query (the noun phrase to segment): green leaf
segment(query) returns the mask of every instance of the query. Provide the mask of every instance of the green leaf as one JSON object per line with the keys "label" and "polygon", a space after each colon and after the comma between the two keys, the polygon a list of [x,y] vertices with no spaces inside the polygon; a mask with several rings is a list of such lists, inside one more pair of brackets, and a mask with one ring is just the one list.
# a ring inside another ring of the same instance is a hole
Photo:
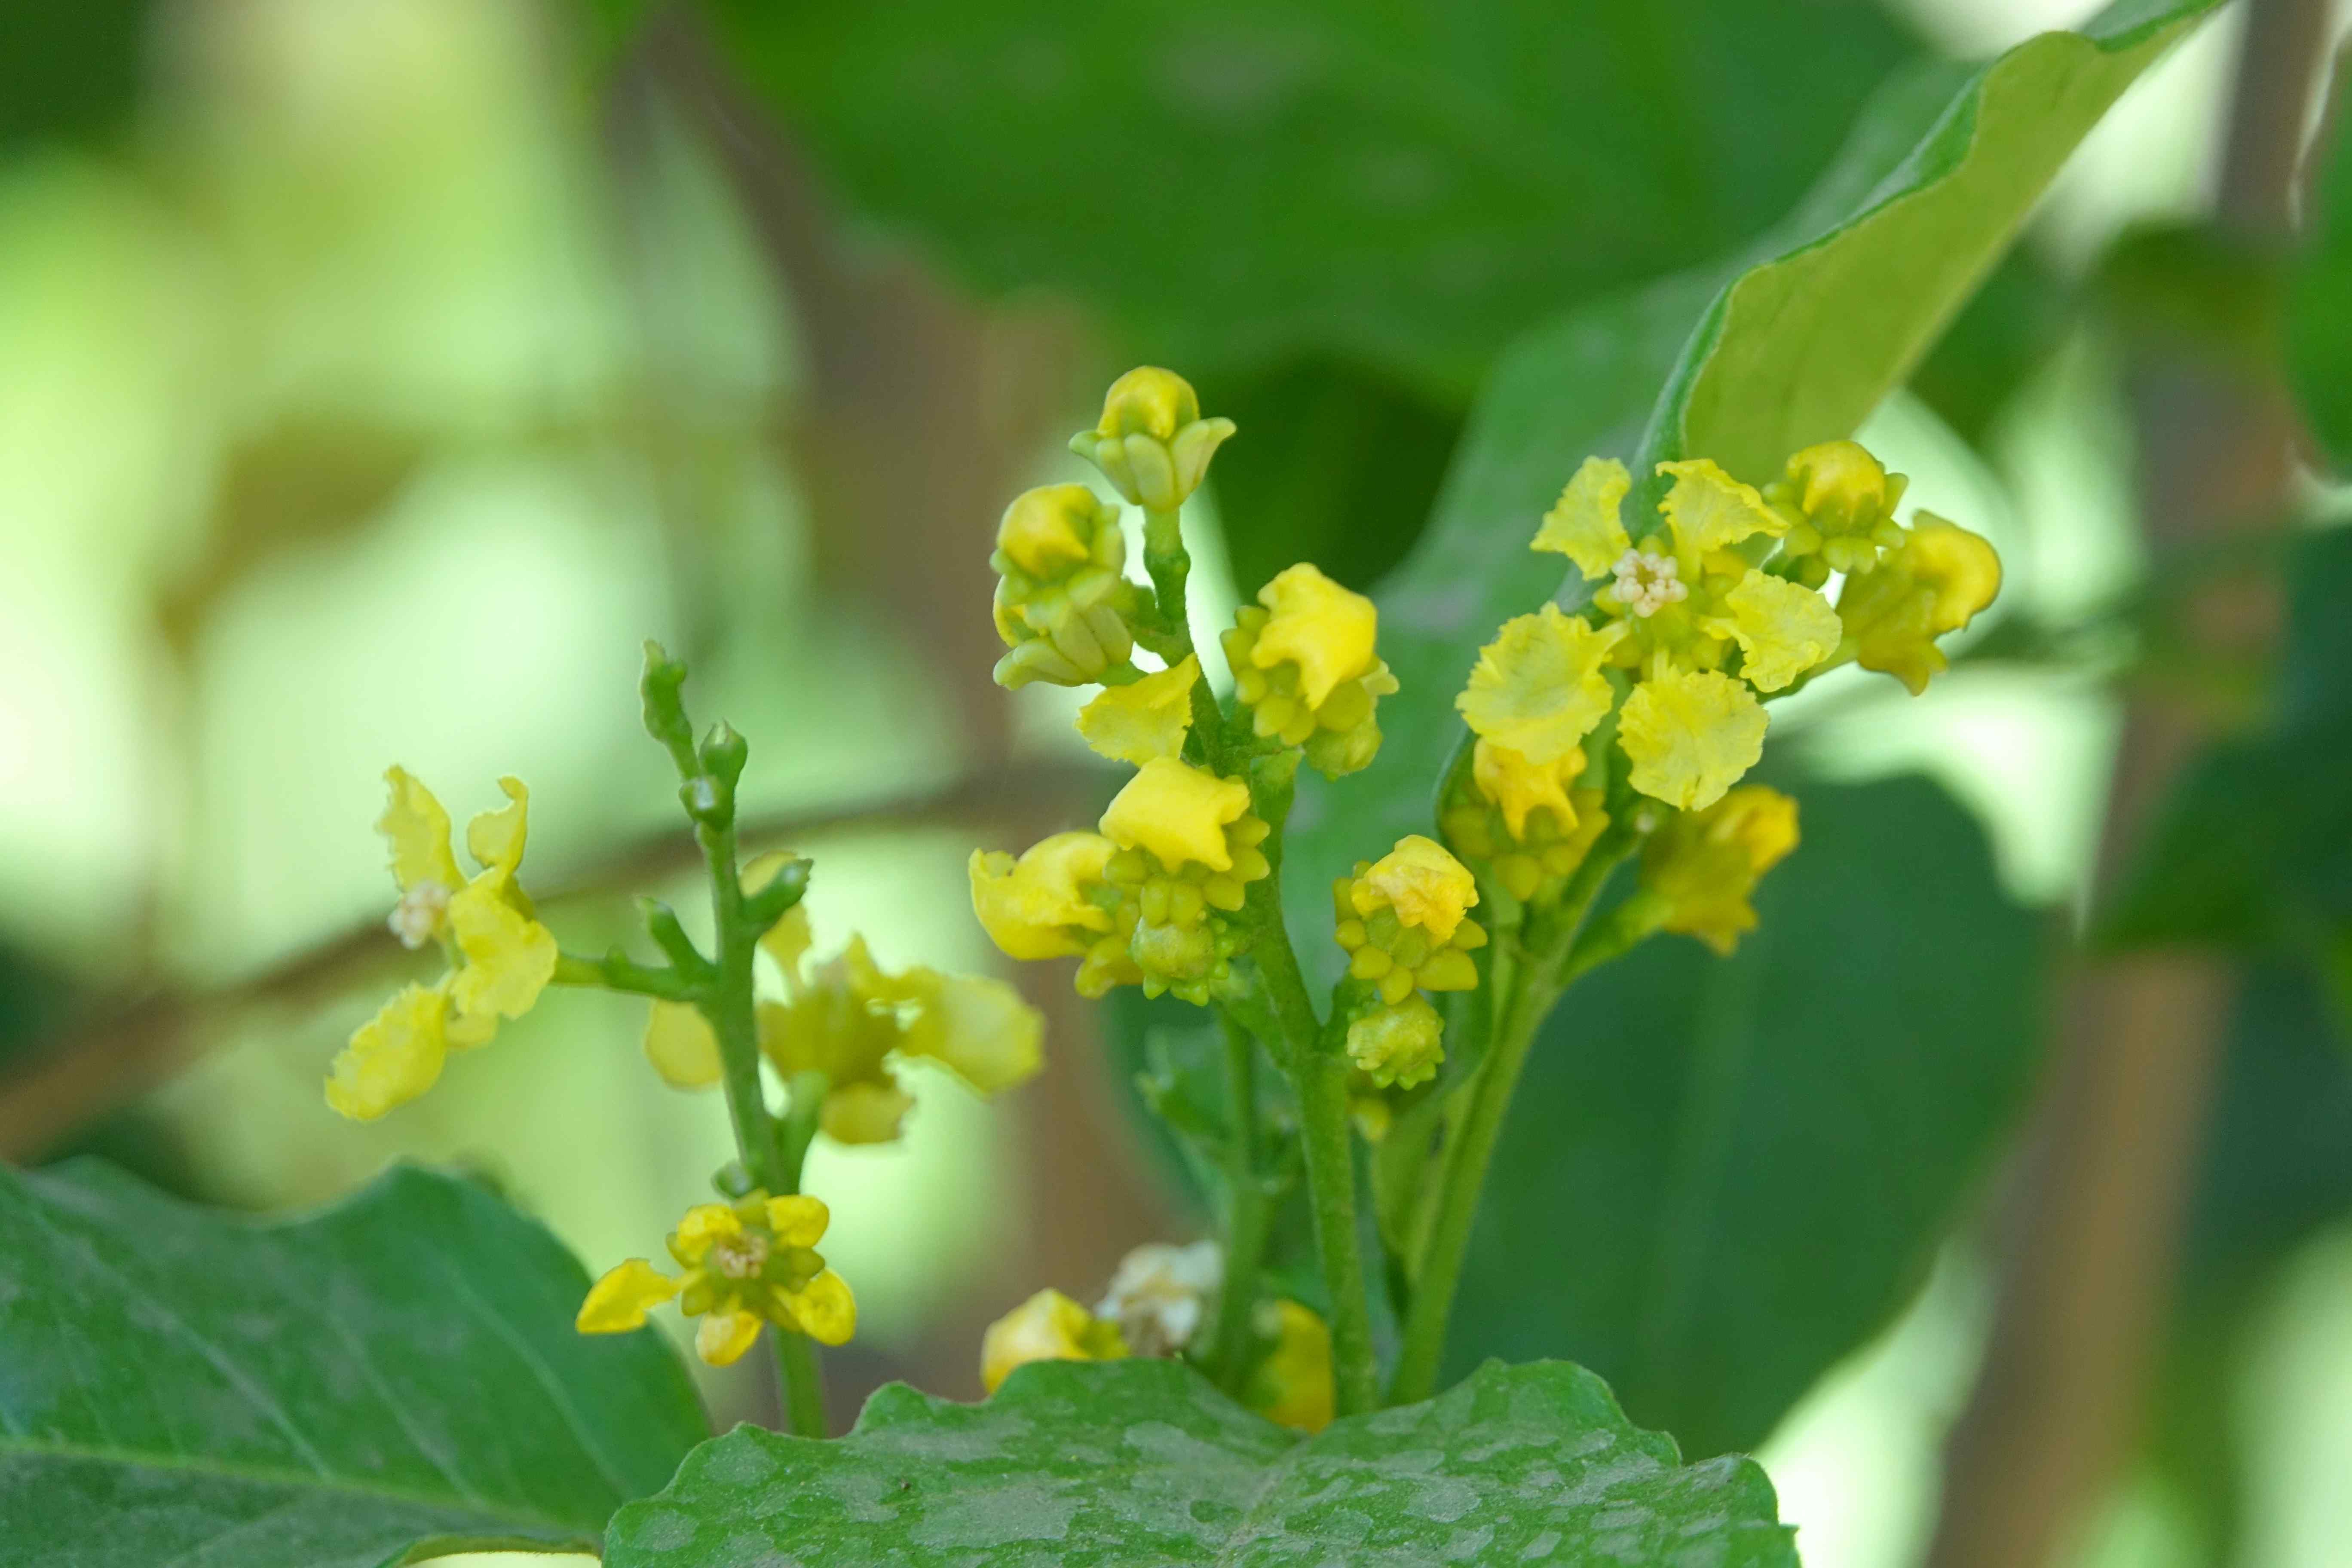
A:
{"label": "green leaf", "polygon": [[2121,0],[2074,32],[2049,32],[2015,47],[1966,79],[1945,110],[1893,168],[1825,224],[1801,214],[1780,255],[1744,272],[1710,308],[1667,389],[1644,447],[1651,460],[1705,455],[1751,482],[1778,476],[1788,455],[1812,443],[1848,435],[1915,366],[2005,250],[2053,175],[2123,90],[2219,0]]}
{"label": "green leaf", "polygon": [[8,47],[0,50],[0,151],[14,152],[25,145],[59,138],[93,138],[119,132],[133,109],[156,6],[152,0],[86,0],[74,5],[18,7],[12,10]]}
{"label": "green leaf", "polygon": [[1108,1363],[1043,1363],[1020,1369],[987,1404],[959,1406],[895,1384],[874,1395],[850,1437],[824,1443],[743,1427],[695,1451],[667,1491],[616,1514],[608,1536],[607,1568],[752,1568],[756,1564],[1053,1564],[1523,1562],[1795,1568],[1796,1555],[1762,1470],[1744,1458],[1680,1466],[1673,1439],[1630,1426],[1600,1378],[1572,1365],[1485,1366],[1451,1393],[1427,1403],[1339,1421],[1304,1442],[1242,1409],[1176,1362],[1130,1361]]}
{"label": "green leaf", "polygon": [[2334,109],[2327,122],[2333,133],[2309,154],[2318,173],[2305,220],[2307,245],[2292,289],[2286,341],[2289,368],[2309,428],[2329,464],[2340,474],[2352,469],[2352,118],[2344,100],[2352,80],[2346,56],[2339,54],[2333,83]]}
{"label": "green leaf", "polygon": [[375,1568],[427,1536],[542,1543],[593,1541],[616,1505],[661,1487],[708,1429],[683,1364],[656,1334],[587,1339],[571,1327],[588,1282],[580,1266],[542,1229],[464,1181],[403,1167],[329,1210],[287,1223],[257,1223],[166,1198],[102,1164],[79,1162],[48,1173],[0,1173],[0,1566],[37,1563],[62,1535],[74,1542],[76,1567]]}
{"label": "green leaf", "polygon": [[1829,155],[1866,94],[1912,46],[1880,6],[1853,0],[1688,0],[1571,8],[1535,0],[1465,6],[1436,0],[1369,7],[1343,0],[1139,0],[1085,18],[1049,0],[883,0],[861,5],[785,5],[727,0],[715,7],[731,57],[814,148],[856,207],[914,230],[966,278],[990,292],[1060,288],[1110,307],[1147,349],[1193,374],[1321,350],[1433,385],[1469,389],[1495,352],[1530,321],[1593,293],[1700,261],[1775,220]]}
{"label": "green leaf", "polygon": [[1535,1045],[1491,1173],[1454,1319],[1452,1363],[1463,1371],[1481,1356],[1572,1355],[1606,1376],[1635,1419],[1671,1430],[1694,1453],[1754,1447],[1825,1368],[1888,1321],[1923,1276],[1934,1247],[2018,1113],[2040,1056],[2040,919],[2000,893],[1979,828],[1935,785],[1909,778],[1858,786],[1798,785],[1802,843],[1759,888],[1759,924],[1726,960],[1687,938],[1662,937],[1577,984]]}

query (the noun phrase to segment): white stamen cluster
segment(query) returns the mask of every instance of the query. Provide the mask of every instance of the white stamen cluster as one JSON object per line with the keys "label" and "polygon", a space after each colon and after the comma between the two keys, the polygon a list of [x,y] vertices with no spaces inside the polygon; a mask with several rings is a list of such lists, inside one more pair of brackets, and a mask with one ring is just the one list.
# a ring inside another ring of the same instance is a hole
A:
{"label": "white stamen cluster", "polygon": [[440,927],[453,891],[436,879],[424,879],[406,889],[387,920],[387,925],[407,949],[417,950],[433,941]]}
{"label": "white stamen cluster", "polygon": [[1646,550],[1629,549],[1614,563],[1613,594],[1632,615],[1646,618],[1666,605],[1685,599],[1688,586],[1679,579],[1677,562],[1672,557]]}
{"label": "white stamen cluster", "polygon": [[709,1265],[722,1275],[733,1279],[747,1279],[756,1277],[764,1266],[770,1250],[766,1238],[755,1233],[746,1232],[739,1236],[719,1240],[714,1243],[709,1255]]}
{"label": "white stamen cluster", "polygon": [[1117,1321],[1132,1352],[1144,1356],[1171,1356],[1188,1345],[1206,1320],[1208,1300],[1221,1289],[1223,1275],[1223,1254],[1215,1242],[1204,1240],[1183,1247],[1154,1243],[1135,1248],[1121,1262],[1095,1315]]}

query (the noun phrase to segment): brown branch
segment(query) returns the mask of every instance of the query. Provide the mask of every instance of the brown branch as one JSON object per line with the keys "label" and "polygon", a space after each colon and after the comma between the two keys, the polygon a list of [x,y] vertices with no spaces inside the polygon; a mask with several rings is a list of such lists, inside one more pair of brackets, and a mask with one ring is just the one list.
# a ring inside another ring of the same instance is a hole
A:
{"label": "brown branch", "polygon": [[[380,920],[371,920],[308,947],[263,971],[213,988],[191,988],[159,983],[137,1000],[76,1026],[31,1067],[0,1085],[0,1161],[35,1160],[90,1121],[160,1084],[193,1061],[219,1021],[256,1006],[309,1004],[347,988],[371,970],[400,956]],[[1111,771],[1087,764],[1037,763],[973,774],[938,789],[870,802],[761,814],[748,820],[740,834],[747,850],[808,845],[829,835],[950,825],[1001,824],[1046,815],[1056,820],[1084,819],[1111,792]],[[571,872],[537,898],[542,910],[603,899],[698,866],[700,852],[688,833],[681,829],[646,836]]]}
{"label": "brown branch", "polygon": [[[1943,1508],[1928,1559],[1930,1568],[2042,1568],[2058,1556],[2111,1483],[2134,1439],[2151,1347],[2164,1319],[2178,1237],[2228,1006],[2231,973],[2215,959],[2167,952],[2100,964],[2076,973],[2066,985],[2053,1067],[2004,1206],[1999,1303],[1984,1366],[1946,1450]],[[2280,389],[2176,343],[2147,347],[2132,367],[2144,525],[2160,558],[2273,520],[2288,491],[2293,419]],[[2257,245],[2285,236],[2308,100],[2325,43],[2326,0],[2252,0],[2237,74],[2215,226]],[[2144,690],[2132,700],[2112,776],[2095,889],[2109,889],[2180,764],[2205,738],[2205,719],[2187,701]],[[2275,626],[2275,606],[2223,592],[2187,607],[2192,633],[2219,647]]]}

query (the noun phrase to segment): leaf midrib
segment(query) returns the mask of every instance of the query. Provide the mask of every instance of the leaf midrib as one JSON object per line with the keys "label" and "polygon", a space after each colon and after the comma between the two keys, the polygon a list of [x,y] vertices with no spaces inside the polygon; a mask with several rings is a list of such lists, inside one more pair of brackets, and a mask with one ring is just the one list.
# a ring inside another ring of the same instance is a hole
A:
{"label": "leaf midrib", "polygon": [[79,1443],[0,1436],[0,1463],[13,1456],[88,1461],[148,1470],[172,1472],[343,1496],[364,1497],[454,1514],[474,1514],[484,1520],[582,1537],[593,1533],[573,1522],[500,1501],[478,1501],[360,1479],[331,1472],[285,1469],[194,1455],[153,1453]]}

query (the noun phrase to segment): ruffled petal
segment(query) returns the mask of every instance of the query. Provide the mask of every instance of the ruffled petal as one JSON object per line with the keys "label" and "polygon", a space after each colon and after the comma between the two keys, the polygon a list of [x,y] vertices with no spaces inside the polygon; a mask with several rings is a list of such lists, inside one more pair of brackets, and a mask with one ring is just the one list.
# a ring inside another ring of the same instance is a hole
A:
{"label": "ruffled petal", "polygon": [[913,973],[923,977],[916,1009],[900,1048],[908,1054],[928,1057],[943,1063],[978,1092],[991,1096],[1029,1079],[1043,1067],[1044,1015],[1024,1002],[1014,986],[991,977],[943,974],[923,969]]}
{"label": "ruffled petal", "polygon": [[403,891],[430,881],[454,893],[466,880],[456,862],[450,841],[450,820],[445,808],[424,784],[402,768],[394,765],[384,775],[389,791],[388,805],[375,826],[391,846],[391,869]]}
{"label": "ruffled petal", "polygon": [[1100,832],[1122,847],[1148,849],[1170,870],[1195,861],[1217,871],[1232,870],[1234,863],[1223,829],[1247,813],[1250,802],[1249,787],[1240,780],[1224,778],[1168,757],[1149,761],[1112,801],[1099,822]]}
{"label": "ruffled petal", "polygon": [[1374,668],[1378,613],[1371,600],[1334,582],[1310,563],[1299,563],[1279,574],[1259,592],[1258,599],[1271,614],[1256,637],[1251,658],[1259,669],[1270,669],[1286,661],[1298,666],[1300,692],[1308,708],[1321,708],[1339,684],[1363,677]]}
{"label": "ruffled petal", "polygon": [[1537,764],[1554,762],[1582,742],[1610,710],[1613,694],[1603,671],[1609,651],[1624,634],[1624,623],[1615,621],[1599,629],[1548,603],[1537,613],[1506,621],[1495,641],[1485,647],[1455,704],[1475,733],[1515,750]]}
{"label": "ruffled petal", "polygon": [[1197,658],[1189,656],[1180,664],[1122,686],[1107,687],[1080,710],[1076,726],[1087,745],[1099,755],[1139,766],[1156,758],[1179,756],[1192,722],[1192,691],[1201,674]]}
{"label": "ruffled petal", "polygon": [[1470,908],[1479,901],[1474,877],[1450,852],[1432,839],[1415,834],[1400,839],[1391,851],[1354,879],[1352,899],[1358,915],[1369,916],[1383,906],[1393,910],[1401,923],[1426,931],[1433,943],[1449,942]]}
{"label": "ruffled petal", "polygon": [[1528,814],[1540,807],[1551,810],[1562,833],[1575,826],[1578,816],[1567,789],[1585,770],[1588,760],[1581,747],[1569,750],[1554,762],[1542,764],[1531,763],[1522,753],[1482,737],[1474,750],[1474,780],[1481,793],[1502,812],[1512,837],[1525,840]]}
{"label": "ruffled petal", "polygon": [[893,1142],[900,1136],[904,1117],[914,1107],[912,1098],[887,1074],[877,1078],[836,1084],[829,1090],[820,1109],[820,1130],[835,1142],[848,1146],[868,1146]]}
{"label": "ruffled petal", "polygon": [[476,816],[467,826],[467,840],[470,855],[486,868],[502,871],[512,876],[523,856],[527,836],[529,789],[520,779],[506,775],[499,780],[499,787],[510,801],[508,806]]}
{"label": "ruffled petal", "polygon": [[1776,692],[1835,652],[1843,632],[1837,615],[1827,600],[1813,590],[1762,572],[1750,572],[1726,595],[1725,604],[1731,613],[1728,630],[1745,652],[1740,674],[1759,691]]}
{"label": "ruffled petal", "polygon": [[552,977],[558,958],[558,942],[544,925],[518,912],[507,897],[509,879],[503,870],[490,870],[474,879],[451,900],[448,917],[458,946],[467,962],[450,980],[450,997],[457,1012],[472,1017],[497,1016],[515,1019],[530,1010]]}
{"label": "ruffled petal", "polygon": [[1622,462],[1596,457],[1586,458],[1545,517],[1529,548],[1568,555],[1588,580],[1607,576],[1632,542],[1622,521],[1622,502],[1630,489],[1630,475]]}
{"label": "ruffled petal", "polygon": [[1025,851],[1018,859],[1004,852],[975,851],[968,864],[974,912],[992,941],[1007,956],[1026,961],[1080,953],[1089,945],[1083,933],[1108,931],[1112,917],[1086,896],[1088,886],[1098,881],[1116,846],[1099,834],[1077,830],[1052,836]]}
{"label": "ruffled petal", "polygon": [[1759,532],[1776,539],[1787,531],[1788,521],[1773,511],[1755,487],[1738,481],[1709,458],[1659,464],[1656,471],[1675,479],[1660,507],[1675,537],[1677,554],[1686,568]]}
{"label": "ruffled petal", "polygon": [[1667,670],[1643,681],[1629,697],[1620,716],[1619,742],[1633,764],[1629,779],[1635,790],[1682,809],[1700,809],[1714,804],[1759,759],[1769,718],[1745,684],[1718,673]]}
{"label": "ruffled petal", "polygon": [[448,998],[441,989],[411,984],[386,1002],[377,1015],[355,1031],[332,1063],[324,1090],[328,1103],[338,1113],[356,1121],[372,1121],[423,1094],[436,1081],[446,1059]]}

